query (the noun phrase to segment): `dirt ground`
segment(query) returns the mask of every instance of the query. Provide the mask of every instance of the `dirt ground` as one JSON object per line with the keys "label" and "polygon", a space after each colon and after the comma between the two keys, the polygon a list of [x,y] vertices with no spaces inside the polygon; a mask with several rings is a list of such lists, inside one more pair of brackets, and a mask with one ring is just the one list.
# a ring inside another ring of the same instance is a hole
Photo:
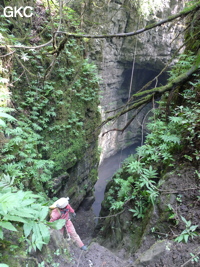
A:
{"label": "dirt ground", "polygon": [[86,245],[89,245],[90,241],[91,242],[93,234],[95,227],[95,221],[96,219],[94,214],[91,209],[87,210],[83,209],[85,208],[80,207],[76,212],[76,217],[72,219],[72,221],[74,225],[77,232],[83,241],[85,241]]}
{"label": "dirt ground", "polygon": [[[74,266],[78,267],[99,267],[103,266],[108,267],[142,267],[181,267],[200,266],[200,248],[199,244],[200,238],[199,236],[192,238],[190,237],[187,243],[182,242],[180,243],[174,242],[174,238],[179,235],[186,227],[185,223],[181,220],[181,216],[190,221],[192,225],[199,225],[200,212],[199,210],[200,202],[198,197],[199,195],[199,180],[194,174],[194,170],[191,166],[181,171],[169,174],[162,188],[163,192],[160,196],[160,203],[157,208],[159,209],[160,214],[156,214],[155,220],[151,220],[156,224],[159,223],[161,216],[166,209],[167,205],[170,203],[179,219],[178,225],[174,220],[170,221],[162,221],[162,225],[167,224],[169,229],[165,236],[156,237],[151,231],[147,233],[142,243],[140,248],[135,255],[131,255],[135,258],[129,259],[125,258],[125,253],[122,251],[115,252],[115,254],[106,248],[98,244],[98,240],[93,237],[96,218],[92,211],[81,208],[77,211],[77,215],[73,222],[76,229],[83,241],[88,247],[88,251],[84,252],[74,246],[69,246],[72,250],[72,254],[76,255],[74,262],[70,267]],[[164,192],[168,190],[172,192],[169,203],[168,195]],[[193,254],[197,260],[191,260]],[[187,190],[190,188],[196,188],[198,189]],[[198,226],[197,231],[198,233],[200,226]],[[149,228],[154,225],[149,224]]]}
{"label": "dirt ground", "polygon": [[71,265],[70,263],[69,267],[99,267],[129,267],[131,263],[130,261],[123,259],[123,252],[117,256],[109,250],[96,242],[95,238],[93,238],[93,234],[95,227],[95,220],[96,220],[95,216],[91,210],[87,211],[81,208],[77,212],[76,217],[72,220],[77,232],[86,246],[88,247],[88,251],[83,251],[78,248],[72,242],[70,245],[70,252],[72,256]]}
{"label": "dirt ground", "polygon": [[[60,264],[59,267],[147,267],[199,267],[200,263],[199,259],[200,255],[200,245],[199,247],[200,235],[190,239],[187,243],[182,242],[178,243],[173,240],[186,228],[185,223],[181,220],[181,216],[194,225],[199,225],[200,213],[199,209],[200,205],[199,197],[199,180],[194,174],[194,170],[190,166],[182,171],[170,173],[166,176],[165,181],[162,187],[163,192],[160,194],[159,201],[151,215],[151,219],[145,231],[145,235],[140,247],[134,255],[127,259],[127,243],[123,242],[123,249],[114,252],[105,247],[101,246],[98,242],[98,238],[94,234],[96,218],[92,210],[82,206],[76,212],[77,215],[72,220],[77,232],[85,245],[88,246],[88,251],[83,251],[74,244],[72,240],[60,239],[58,245],[54,243],[54,251],[61,243],[66,244],[69,251],[69,257],[66,263],[66,258],[62,258],[62,255],[54,258],[54,262]],[[169,220],[169,214],[166,214],[166,207],[170,204],[176,216],[174,220]],[[158,229],[156,233],[151,231],[152,227]],[[60,237],[56,233],[54,241]],[[179,218],[179,223],[176,222],[176,218]],[[172,194],[166,194],[169,190]],[[197,227],[198,233],[200,226]],[[123,238],[130,238],[128,236]],[[195,255],[194,259],[191,258]]]}

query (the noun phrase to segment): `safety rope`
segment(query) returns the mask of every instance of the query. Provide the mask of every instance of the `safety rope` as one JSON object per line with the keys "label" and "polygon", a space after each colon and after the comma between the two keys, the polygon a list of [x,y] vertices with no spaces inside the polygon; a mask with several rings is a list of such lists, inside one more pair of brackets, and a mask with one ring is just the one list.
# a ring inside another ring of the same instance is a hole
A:
{"label": "safety rope", "polygon": [[[133,60],[132,65],[131,76],[129,88],[128,100],[127,103],[129,102],[131,94],[132,87],[133,81],[134,72],[135,68],[136,53],[137,49],[138,39],[137,37],[136,40],[134,49]],[[121,166],[122,150],[122,149],[121,147],[121,150],[119,164],[119,169]],[[125,121],[125,125],[127,124],[128,120],[128,113],[126,113]],[[139,25],[140,21],[140,16],[137,24]]]}

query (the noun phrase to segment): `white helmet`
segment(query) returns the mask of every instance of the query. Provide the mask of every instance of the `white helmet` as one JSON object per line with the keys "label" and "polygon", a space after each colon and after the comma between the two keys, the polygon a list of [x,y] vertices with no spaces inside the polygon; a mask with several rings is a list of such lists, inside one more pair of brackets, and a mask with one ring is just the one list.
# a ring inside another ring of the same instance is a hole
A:
{"label": "white helmet", "polygon": [[57,200],[57,201],[53,203],[54,204],[49,207],[52,209],[53,209],[57,207],[57,208],[61,208],[61,209],[66,207],[69,203],[69,197],[65,198],[64,197]]}

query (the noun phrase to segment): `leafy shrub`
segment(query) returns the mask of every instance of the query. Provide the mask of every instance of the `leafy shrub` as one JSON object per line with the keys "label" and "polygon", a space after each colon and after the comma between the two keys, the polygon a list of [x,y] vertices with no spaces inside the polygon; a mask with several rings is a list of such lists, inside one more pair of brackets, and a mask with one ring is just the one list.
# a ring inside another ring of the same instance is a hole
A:
{"label": "leafy shrub", "polygon": [[43,245],[49,243],[50,238],[49,226],[59,229],[65,224],[65,220],[59,220],[52,223],[47,222],[46,219],[49,209],[41,203],[45,201],[41,196],[34,194],[30,191],[26,191],[18,190],[14,187],[13,188],[14,179],[7,175],[2,175],[0,183],[0,239],[4,239],[4,229],[12,231],[18,231],[16,224],[23,224],[24,234],[25,239],[29,245],[29,253],[32,248],[41,250]]}
{"label": "leafy shrub", "polygon": [[[131,207],[129,210],[132,212],[134,217],[143,218],[149,204],[154,204],[159,193],[159,177],[165,168],[174,164],[177,153],[180,160],[198,161],[200,154],[197,144],[200,136],[200,105],[198,98],[200,84],[200,80],[197,74],[193,76],[193,81],[189,82],[187,89],[183,89],[179,94],[179,105],[175,102],[171,103],[175,106],[169,115],[166,114],[166,108],[167,102],[163,99],[159,101],[159,108],[153,110],[153,115],[147,125],[149,133],[146,137],[144,145],[138,147],[136,155],[130,157],[125,161],[121,170],[114,176],[113,183],[109,191],[107,200],[110,204],[111,211],[122,209],[125,204],[129,202]],[[169,80],[173,80],[175,77],[188,70],[197,58],[190,52],[189,55],[181,55],[180,60],[170,72],[171,76]],[[178,240],[185,238],[185,240],[188,233],[184,232]],[[184,149],[187,152],[183,153]],[[194,230],[194,227],[189,230]]]}
{"label": "leafy shrub", "polygon": [[0,107],[0,127],[4,127],[4,128],[6,127],[6,123],[5,120],[11,121],[15,121],[16,119],[12,116],[7,113],[8,111],[12,111],[13,109],[2,107]]}
{"label": "leafy shrub", "polygon": [[198,233],[196,232],[195,231],[198,226],[199,225],[193,225],[192,226],[191,221],[187,221],[185,218],[181,216],[182,221],[184,222],[186,227],[176,239],[175,237],[175,241],[179,242],[183,242],[187,243],[190,236],[192,239],[196,236],[198,236]]}

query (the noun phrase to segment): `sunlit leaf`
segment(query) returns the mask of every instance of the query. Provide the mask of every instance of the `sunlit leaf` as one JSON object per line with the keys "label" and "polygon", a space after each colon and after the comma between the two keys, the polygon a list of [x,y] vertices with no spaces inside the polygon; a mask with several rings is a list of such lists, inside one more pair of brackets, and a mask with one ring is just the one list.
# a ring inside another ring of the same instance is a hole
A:
{"label": "sunlit leaf", "polygon": [[61,229],[65,224],[66,222],[66,220],[62,219],[58,219],[60,220],[57,220],[53,222],[48,222],[47,224],[51,227],[57,230]]}
{"label": "sunlit leaf", "polygon": [[13,231],[17,231],[17,230],[10,222],[4,221],[0,221],[0,226],[6,229]]}

